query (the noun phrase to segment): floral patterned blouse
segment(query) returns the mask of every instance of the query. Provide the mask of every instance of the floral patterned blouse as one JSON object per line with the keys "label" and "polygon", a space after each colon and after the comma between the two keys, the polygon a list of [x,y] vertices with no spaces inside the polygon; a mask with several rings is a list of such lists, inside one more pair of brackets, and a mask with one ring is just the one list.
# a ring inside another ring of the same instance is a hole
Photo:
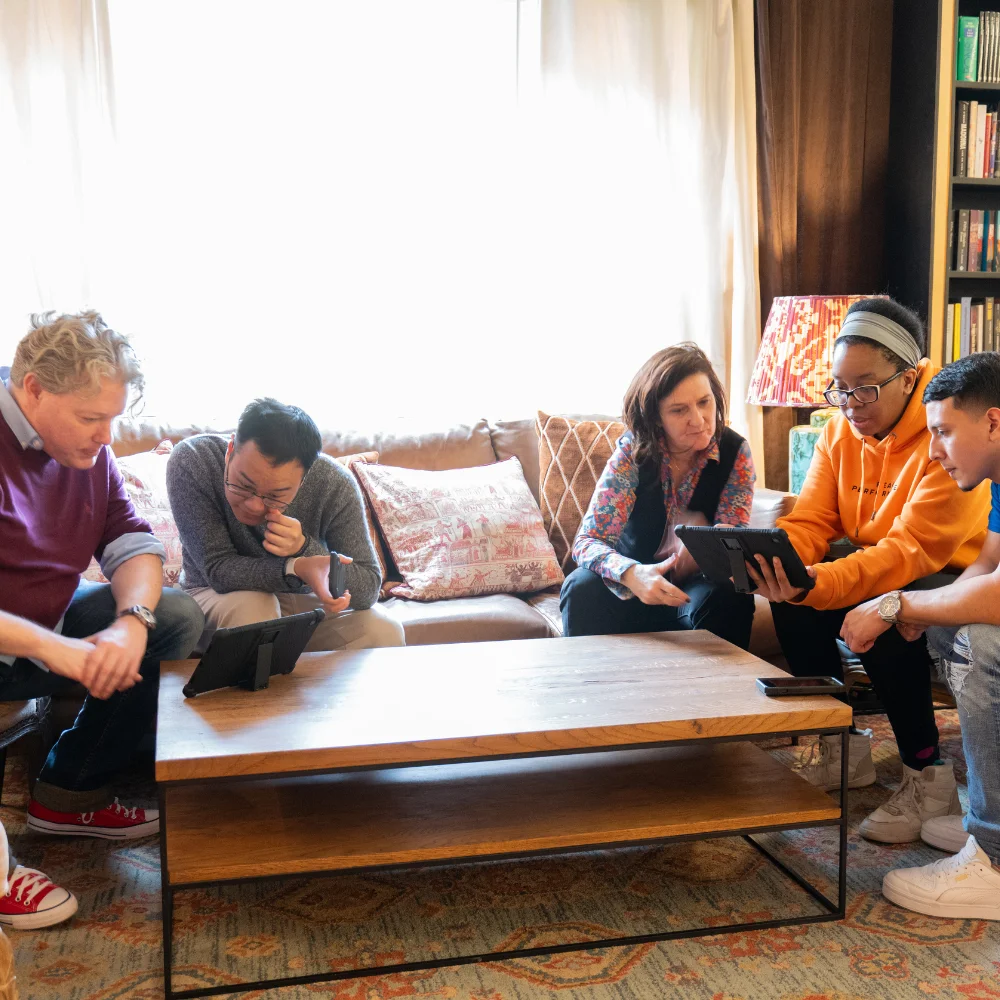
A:
{"label": "floral patterned blouse", "polygon": [[[572,556],[577,565],[600,575],[615,594],[624,600],[633,597],[632,592],[620,582],[623,574],[638,562],[617,552],[616,546],[633,509],[639,478],[639,467],[634,455],[634,443],[631,431],[626,431],[619,439],[598,483],[573,545]],[[755,472],[748,442],[743,441],[737,454],[732,470],[718,502],[715,518],[716,523],[744,526],[749,523],[755,479]],[[691,470],[675,488],[668,457],[665,452],[661,458],[660,475],[668,524],[674,511],[687,509],[702,471],[708,461],[719,459],[719,443],[714,437],[709,447],[697,455]]]}

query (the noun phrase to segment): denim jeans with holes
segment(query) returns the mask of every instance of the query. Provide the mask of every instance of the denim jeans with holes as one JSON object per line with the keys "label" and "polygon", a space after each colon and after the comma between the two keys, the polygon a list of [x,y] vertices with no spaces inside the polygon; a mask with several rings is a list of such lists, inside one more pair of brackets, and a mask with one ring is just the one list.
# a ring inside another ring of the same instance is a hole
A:
{"label": "denim jeans with holes", "polygon": [[965,822],[966,828],[995,863],[1000,862],[1000,627],[982,624],[974,624],[957,628],[932,627],[927,630],[928,643],[941,654],[943,670],[957,704],[967,767],[969,807]]}

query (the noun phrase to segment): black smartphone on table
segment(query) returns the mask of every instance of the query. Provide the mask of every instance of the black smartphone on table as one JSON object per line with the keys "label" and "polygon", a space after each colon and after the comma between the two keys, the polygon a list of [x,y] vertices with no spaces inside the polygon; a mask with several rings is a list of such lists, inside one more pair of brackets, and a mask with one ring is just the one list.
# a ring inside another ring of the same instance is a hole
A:
{"label": "black smartphone on table", "polygon": [[802,696],[822,694],[840,694],[846,690],[842,682],[831,676],[805,676],[797,677],[789,675],[782,677],[765,677],[757,678],[756,683],[758,690],[770,697],[791,696]]}

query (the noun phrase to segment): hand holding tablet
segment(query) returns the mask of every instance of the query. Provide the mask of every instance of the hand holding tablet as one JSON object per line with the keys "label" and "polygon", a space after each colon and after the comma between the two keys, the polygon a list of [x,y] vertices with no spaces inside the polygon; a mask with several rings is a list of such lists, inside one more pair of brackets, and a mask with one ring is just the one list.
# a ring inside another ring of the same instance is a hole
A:
{"label": "hand holding tablet", "polygon": [[[679,526],[675,531],[697,562],[700,569],[707,577],[718,582],[732,580],[738,593],[751,593],[758,589],[769,599],[786,600],[800,591],[812,589],[816,576],[805,567],[782,528],[758,529],[738,527]],[[775,568],[775,559],[780,560],[780,569]],[[758,557],[764,560],[763,568]]]}

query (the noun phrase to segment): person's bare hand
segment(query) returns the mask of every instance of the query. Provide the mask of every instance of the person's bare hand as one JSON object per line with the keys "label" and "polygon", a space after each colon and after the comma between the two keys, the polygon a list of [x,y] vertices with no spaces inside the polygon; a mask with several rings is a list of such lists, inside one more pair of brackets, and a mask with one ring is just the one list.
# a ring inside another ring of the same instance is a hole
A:
{"label": "person's bare hand", "polygon": [[87,641],[94,644],[94,650],[87,660],[80,681],[95,698],[106,699],[116,692],[126,690],[141,681],[140,666],[147,647],[148,630],[136,617],[128,615],[117,619],[107,628],[89,637]]}
{"label": "person's bare hand", "polygon": [[700,570],[697,563],[686,546],[681,545],[679,549],[675,554],[675,561],[672,568],[673,572],[673,578],[678,581],[682,581],[688,579]]}
{"label": "person's bare hand", "polygon": [[622,577],[622,582],[643,603],[649,605],[666,605],[676,607],[689,603],[690,599],[684,592],[666,580],[664,575],[675,566],[676,556],[671,556],[657,564],[638,564],[629,568]]}
{"label": "person's bare hand", "polygon": [[286,558],[290,557],[301,551],[305,543],[305,538],[299,521],[274,509],[268,509],[266,515],[266,528],[263,546],[266,551],[273,555]]}
{"label": "person's bare hand", "polygon": [[[777,603],[794,600],[806,592],[801,588],[797,588],[790,584],[780,559],[776,557],[773,560],[773,565],[768,563],[764,556],[758,554],[754,557],[757,564],[756,568],[749,560],[745,563],[748,575],[756,585],[758,594],[773,603]],[[816,578],[816,569],[810,565],[806,570],[811,578]]]}
{"label": "person's bare hand", "polygon": [[896,627],[898,631],[905,641],[912,642],[920,638],[926,630],[926,626],[917,624],[897,622]]}
{"label": "person's bare hand", "polygon": [[[297,558],[293,565],[293,574],[305,582],[320,600],[324,611],[328,614],[335,614],[348,610],[350,605],[351,595],[347,589],[340,598],[334,598],[329,589],[330,554]],[[340,561],[345,564],[349,564],[353,561],[351,557],[340,555]]]}
{"label": "person's bare hand", "polygon": [[50,633],[45,640],[38,657],[51,672],[78,681],[82,678],[88,657],[95,651],[93,642],[63,636],[57,633]]}

